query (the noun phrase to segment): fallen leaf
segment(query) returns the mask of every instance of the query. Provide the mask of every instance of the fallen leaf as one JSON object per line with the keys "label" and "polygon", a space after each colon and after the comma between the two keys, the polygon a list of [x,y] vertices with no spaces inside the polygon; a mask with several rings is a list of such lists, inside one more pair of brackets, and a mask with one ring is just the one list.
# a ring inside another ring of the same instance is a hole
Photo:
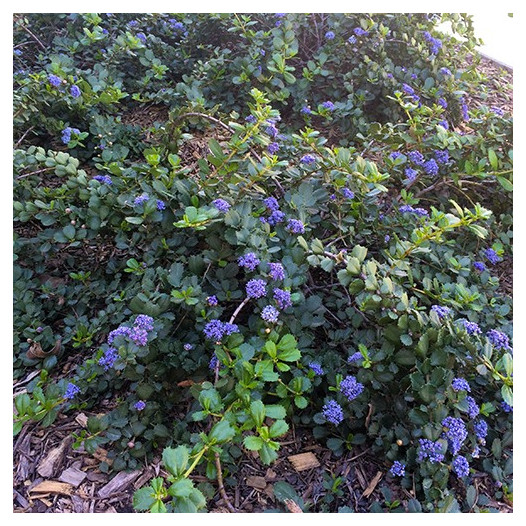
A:
{"label": "fallen leaf", "polygon": [[365,490],[362,496],[363,497],[369,497],[372,493],[381,479],[383,475],[382,471],[378,471],[374,478],[371,481],[368,486]]}

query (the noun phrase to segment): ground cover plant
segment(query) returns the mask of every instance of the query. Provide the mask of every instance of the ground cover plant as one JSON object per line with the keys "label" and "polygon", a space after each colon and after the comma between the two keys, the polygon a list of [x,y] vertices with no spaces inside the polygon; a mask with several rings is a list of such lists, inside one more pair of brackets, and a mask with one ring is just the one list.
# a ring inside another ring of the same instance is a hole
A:
{"label": "ground cover plant", "polygon": [[[265,467],[276,464],[288,436],[301,428],[336,458],[367,452],[379,459],[384,502],[356,510],[341,477],[326,478],[322,499],[302,499],[289,483],[276,482],[274,511],[349,512],[497,511],[490,501],[512,501],[512,299],[498,276],[512,255],[512,114],[485,102],[471,17],[455,14],[15,14],[14,25],[14,376],[25,387],[15,396],[14,435],[31,426],[50,427],[61,414],[90,413],[86,426],[75,438],[74,446],[94,455],[102,446],[109,452],[99,468],[111,474],[140,467],[162,455],[162,471],[134,493],[133,506],[139,512],[205,512],[217,501],[236,512],[230,490],[239,475],[239,460],[249,456]],[[441,22],[449,22],[456,36],[445,36],[436,29]],[[491,479],[491,491],[479,491],[479,478]]]}

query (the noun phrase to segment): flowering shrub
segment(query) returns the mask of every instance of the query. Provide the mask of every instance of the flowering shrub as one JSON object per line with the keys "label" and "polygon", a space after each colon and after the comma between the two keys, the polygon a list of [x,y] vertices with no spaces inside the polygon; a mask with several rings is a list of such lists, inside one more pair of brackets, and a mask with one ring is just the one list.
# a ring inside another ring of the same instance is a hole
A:
{"label": "flowering shrub", "polygon": [[[189,477],[201,468],[227,501],[223,470],[235,475],[239,457],[251,450],[266,465],[279,458],[280,440],[292,425],[306,427],[336,455],[367,445],[397,484],[416,491],[411,509],[472,510],[473,473],[483,470],[510,493],[512,393],[511,298],[500,290],[497,267],[511,252],[511,117],[484,107],[467,107],[467,94],[477,89],[478,73],[464,59],[475,43],[470,18],[457,15],[131,15],[29,15],[17,25],[30,24],[35,35],[53,35],[47,60],[38,60],[25,46],[15,57],[15,136],[21,137],[14,151],[15,284],[15,372],[20,377],[29,366],[44,370],[16,400],[15,432],[32,419],[51,426],[59,411],[95,408],[102,398],[113,401],[111,412],[91,419],[79,440],[89,452],[107,443],[115,470],[133,468],[162,447],[168,478],[158,477],[134,496],[136,510],[194,512],[207,506],[205,496]],[[139,111],[142,104],[162,105],[170,110],[168,121],[150,126],[148,144],[139,127],[120,120],[124,109]],[[206,137],[207,149],[192,166],[183,151],[191,133]],[[468,38],[462,47],[434,30],[440,20],[451,21],[453,29]],[[48,372],[72,357],[78,365],[64,378],[52,382]],[[29,351],[37,344],[45,351],[43,360]],[[59,340],[60,352],[46,353]]]}

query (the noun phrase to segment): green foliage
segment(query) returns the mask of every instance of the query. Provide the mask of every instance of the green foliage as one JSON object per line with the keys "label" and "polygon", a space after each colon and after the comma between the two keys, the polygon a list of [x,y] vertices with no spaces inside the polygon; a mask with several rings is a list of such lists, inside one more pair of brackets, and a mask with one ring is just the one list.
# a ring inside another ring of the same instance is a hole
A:
{"label": "green foliage", "polygon": [[[36,368],[42,371],[15,399],[15,434],[29,421],[50,425],[60,410],[93,409],[98,413],[76,439],[90,453],[103,444],[112,451],[112,470],[134,468],[160,450],[166,474],[134,493],[135,510],[157,512],[203,511],[211,492],[191,479],[196,470],[229,486],[243,454],[255,455],[267,466],[280,456],[280,445],[292,425],[306,427],[337,456],[365,444],[389,468],[396,459],[406,465],[401,487],[416,490],[415,498],[403,503],[387,493],[372,511],[482,511],[489,505],[474,492],[471,475],[459,479],[452,468],[454,454],[442,436],[445,417],[461,418],[468,433],[460,451],[472,468],[489,474],[502,488],[500,496],[512,497],[511,416],[501,404],[513,405],[512,348],[487,336],[492,329],[511,337],[512,304],[485,249],[492,248],[498,258],[512,257],[512,118],[486,106],[465,108],[468,94],[482,91],[481,76],[466,57],[477,43],[469,16],[454,14],[290,14],[280,18],[263,14],[71,14],[16,17],[14,42],[23,52],[15,55],[14,132],[14,368],[17,379]],[[349,512],[342,477],[325,476],[323,510]],[[444,461],[419,460],[419,439],[442,443]],[[291,499],[306,511],[309,506],[282,480],[273,485],[278,502]],[[453,390],[453,378],[466,378],[481,415],[472,418],[467,392]],[[48,53],[32,54],[25,45],[27,27],[47,44]],[[68,378],[53,384],[48,377],[69,359],[78,364]],[[449,21],[463,45],[435,30],[441,21]],[[146,107],[160,112],[147,126],[133,123]],[[323,408],[331,401],[340,405],[343,418],[338,422]],[[264,294],[247,294],[250,280],[264,280]],[[477,418],[488,422],[487,437],[477,437]],[[32,343],[41,346],[43,359],[27,353]],[[65,127],[76,128],[67,144],[60,138]],[[426,31],[443,43],[435,53]],[[112,410],[101,415],[101,400],[111,401]],[[259,261],[252,266],[241,263],[248,253]],[[66,397],[70,382],[80,390]],[[427,164],[414,161],[415,152],[422,154]],[[48,75],[61,79],[55,87]],[[48,352],[60,340],[57,353]]]}

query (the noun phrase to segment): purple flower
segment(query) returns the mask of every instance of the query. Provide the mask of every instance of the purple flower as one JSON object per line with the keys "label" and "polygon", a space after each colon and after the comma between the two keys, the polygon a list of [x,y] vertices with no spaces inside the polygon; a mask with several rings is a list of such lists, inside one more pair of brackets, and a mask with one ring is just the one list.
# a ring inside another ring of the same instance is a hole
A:
{"label": "purple flower", "polygon": [[157,201],[156,199],[156,207],[158,211],[161,211],[166,209],[166,205],[164,201],[158,199]]}
{"label": "purple flower", "polygon": [[134,199],[134,205],[138,206],[148,201],[149,199],[149,198],[148,194],[144,193],[142,195],[138,196]]}
{"label": "purple flower", "polygon": [[285,215],[282,211],[278,210],[272,212],[267,221],[272,226],[282,222],[285,220]]}
{"label": "purple flower", "polygon": [[253,115],[248,115],[245,119],[246,122],[251,124],[256,122],[257,120],[255,116]]}
{"label": "purple flower", "polygon": [[398,151],[394,151],[389,154],[389,158],[394,161],[402,155],[402,153]]}
{"label": "purple flower", "polygon": [[153,318],[147,315],[146,315],[141,314],[136,317],[134,322],[134,326],[138,327],[147,331],[152,331],[154,326],[154,322]]}
{"label": "purple flower", "polygon": [[485,439],[487,435],[488,431],[488,425],[487,423],[484,419],[480,418],[475,421],[474,426],[475,435],[482,445],[485,445]]}
{"label": "purple flower", "polygon": [[218,304],[218,300],[216,296],[214,295],[206,297],[206,301],[209,306],[217,306]]}
{"label": "purple flower", "polygon": [[215,319],[208,322],[203,330],[206,338],[217,342],[221,340],[224,336],[228,336],[235,332],[239,332],[239,328],[236,324],[224,323],[219,320]]}
{"label": "purple flower", "polygon": [[495,114],[499,116],[503,116],[504,115],[504,111],[500,108],[496,107],[491,107],[490,110]]}
{"label": "purple flower", "polygon": [[480,409],[476,402],[474,398],[470,396],[466,396],[466,400],[468,404],[468,414],[470,419],[474,419],[475,418],[479,415],[480,411]]}
{"label": "purple flower", "polygon": [[290,219],[287,225],[287,230],[294,234],[302,234],[306,231],[305,230],[304,224],[300,221],[295,219]]}
{"label": "purple flower", "polygon": [[471,392],[471,389],[468,382],[463,378],[454,378],[451,385],[453,390],[457,392],[462,391]]}
{"label": "purple flower", "polygon": [[277,323],[279,315],[279,312],[275,307],[271,306],[267,306],[262,310],[261,314],[261,318],[265,321],[269,323]]}
{"label": "purple flower", "polygon": [[80,391],[80,388],[74,384],[70,382],[67,386],[66,391],[63,397],[64,399],[69,400],[73,399]]}
{"label": "purple flower", "polygon": [[513,412],[513,407],[509,405],[509,404],[504,401],[500,404],[502,410],[507,413]]}
{"label": "purple flower", "polygon": [[300,110],[302,114],[308,115],[312,114],[312,110],[307,106],[303,106],[301,110]]}
{"label": "purple flower", "polygon": [[136,34],[136,36],[144,45],[146,42],[146,35],[144,33],[140,32]]}
{"label": "purple flower", "polygon": [[118,328],[110,332],[107,339],[107,343],[112,346],[112,344],[116,338],[121,336],[128,337],[130,334],[131,329],[129,327],[123,326],[119,326]]}
{"label": "purple flower", "polygon": [[128,27],[133,28],[133,27],[137,27],[139,25],[137,20],[130,20],[132,21],[128,22]]}
{"label": "purple flower", "polygon": [[57,88],[61,85],[62,81],[63,80],[59,77],[53,74],[50,74],[48,77],[48,81],[50,85],[56,88]]}
{"label": "purple flower", "polygon": [[464,100],[462,96],[460,100],[462,116],[464,121],[468,121],[469,119],[469,112],[468,114],[469,109],[467,104]]}
{"label": "purple flower", "polygon": [[146,404],[144,401],[140,400],[134,404],[134,408],[138,411],[141,411],[145,409],[146,405]]}
{"label": "purple flower", "polygon": [[452,75],[451,71],[447,68],[445,67],[441,67],[443,68],[440,68],[439,72],[444,75]]}
{"label": "purple flower", "polygon": [[413,96],[415,95],[415,92],[413,88],[409,85],[405,83],[402,86],[402,90],[407,94]]}
{"label": "purple flower", "polygon": [[357,27],[353,29],[354,34],[358,36],[365,36],[369,34],[369,32],[365,30],[360,27]]}
{"label": "purple flower", "polygon": [[476,270],[480,272],[482,272],[487,269],[486,268],[485,264],[482,262],[474,262],[473,265]]}
{"label": "purple flower", "polygon": [[189,351],[193,349],[193,345],[189,343],[185,343],[183,346],[183,348],[185,351]]}
{"label": "purple flower", "polygon": [[364,385],[357,381],[355,377],[349,374],[340,384],[340,390],[349,401],[352,401],[362,393],[364,389]]}
{"label": "purple flower", "polygon": [[351,364],[362,360],[363,359],[363,355],[358,351],[348,357],[347,362],[347,363]]}
{"label": "purple flower", "polygon": [[249,270],[250,271],[254,271],[260,263],[260,261],[254,253],[250,252],[242,256],[238,260],[238,265]]}
{"label": "purple flower", "polygon": [[447,130],[448,128],[449,130],[449,125],[447,121],[445,120],[440,120],[438,124],[443,127],[443,128]]}
{"label": "purple flower", "polygon": [[405,169],[405,174],[409,181],[414,181],[418,175],[418,172],[415,170],[409,167]]}
{"label": "purple flower", "polygon": [[343,415],[343,411],[340,405],[334,400],[330,400],[323,406],[322,411],[324,416],[327,421],[335,425],[339,425],[344,419]]}
{"label": "purple flower", "polygon": [[321,106],[329,111],[334,111],[335,107],[334,103],[330,101],[326,101],[321,104]]}
{"label": "purple flower", "polygon": [[425,160],[424,157],[421,152],[417,151],[410,151],[407,156],[410,161],[417,165],[423,165]]}
{"label": "purple flower", "polygon": [[468,435],[468,433],[464,423],[460,418],[447,417],[442,421],[442,425],[444,428],[444,435],[447,439],[452,452],[455,456],[457,454]]}
{"label": "purple flower", "polygon": [[72,85],[70,89],[70,94],[75,98],[76,98],[80,97],[81,93],[81,91],[79,87],[75,85]]}
{"label": "purple flower", "polygon": [[265,131],[270,137],[275,138],[278,134],[279,132],[274,123],[268,120],[267,121],[268,125],[265,129]]}
{"label": "purple flower", "polygon": [[447,307],[438,305],[433,305],[431,308],[432,311],[436,313],[439,318],[439,319],[443,319],[451,314],[451,309]]}
{"label": "purple flower", "polygon": [[434,442],[430,440],[426,439],[419,439],[419,446],[417,459],[419,463],[428,458],[431,463],[439,463],[444,460],[444,456],[442,453],[442,445],[438,442]]}
{"label": "purple flower", "polygon": [[495,329],[491,329],[486,335],[488,339],[495,348],[501,350],[511,350],[509,343],[509,339],[507,335],[502,332]]}
{"label": "purple flower", "polygon": [[484,250],[484,255],[488,260],[491,264],[495,264],[501,261],[502,261],[502,259],[496,252],[493,248],[488,248]]}
{"label": "purple flower", "polygon": [[225,337],[226,336],[228,336],[234,333],[238,333],[239,331],[238,325],[226,322],[223,325],[223,329]]}
{"label": "purple flower", "polygon": [[268,145],[267,150],[270,154],[274,155],[275,154],[279,151],[280,146],[279,143],[275,142],[273,142]]}
{"label": "purple flower", "polygon": [[212,205],[218,210],[225,213],[228,212],[231,207],[231,205],[226,201],[222,199],[214,199],[216,200],[212,201]]}
{"label": "purple flower", "polygon": [[107,175],[97,175],[92,178],[97,181],[104,184],[111,185],[113,184],[111,177]]}
{"label": "purple flower", "polygon": [[263,297],[267,294],[265,281],[258,279],[251,279],[246,285],[246,293],[249,298],[257,299]]}
{"label": "purple flower", "polygon": [[284,310],[292,305],[291,296],[290,292],[276,287],[273,291],[273,297],[277,304],[280,310]]}
{"label": "purple flower", "polygon": [[436,161],[440,164],[447,164],[449,160],[449,155],[448,151],[444,150],[436,150],[435,149],[434,154]]}
{"label": "purple flower", "polygon": [[333,31],[328,31],[327,33],[326,31],[325,37],[327,40],[331,40],[335,38],[335,35]]}
{"label": "purple flower", "polygon": [[308,365],[308,366],[315,374],[316,375],[320,376],[324,374],[324,371],[320,364],[316,362],[310,362]]}
{"label": "purple flower", "polygon": [[348,38],[348,42],[351,44],[355,44],[357,41],[356,37],[353,34],[352,36]]}
{"label": "purple flower", "polygon": [[384,238],[384,242],[387,243],[389,242],[391,238],[390,239],[390,235],[386,234]]}
{"label": "purple flower", "polygon": [[269,273],[272,279],[275,281],[283,280],[285,277],[285,273],[283,265],[280,263],[269,263],[269,267],[270,267]]}
{"label": "purple flower", "polygon": [[279,206],[278,202],[276,198],[271,196],[263,200],[264,205],[270,210],[273,211],[279,210]]}
{"label": "purple flower", "polygon": [[208,366],[211,371],[215,371],[219,366],[219,361],[215,353],[214,353],[211,358],[209,362]]}
{"label": "purple flower", "polygon": [[109,347],[104,351],[104,355],[100,357],[98,364],[102,367],[104,367],[105,372],[106,371],[112,368],[117,360],[119,354],[117,350],[113,347]]}
{"label": "purple flower", "polygon": [[148,341],[148,331],[144,329],[139,326],[134,326],[131,330],[129,334],[130,340],[138,346],[142,347],[147,345]]}
{"label": "purple flower", "polygon": [[462,322],[466,331],[469,335],[476,335],[481,334],[481,330],[477,323],[468,321],[469,320],[462,320]]}
{"label": "purple flower", "polygon": [[349,188],[345,187],[343,188],[342,188],[341,192],[344,197],[348,199],[354,199],[355,195]]}
{"label": "purple flower", "polygon": [[464,456],[459,455],[453,459],[452,466],[454,470],[458,477],[463,478],[461,477],[466,477],[469,473],[469,466],[468,462]]}
{"label": "purple flower", "polygon": [[80,130],[76,128],[68,127],[67,127],[63,130],[62,134],[61,139],[64,144],[68,144],[71,140],[71,135],[73,134],[77,135],[80,134]]}
{"label": "purple flower", "polygon": [[438,104],[439,105],[445,109],[449,106],[448,105],[447,101],[443,98],[439,98],[437,102]]}
{"label": "purple flower", "polygon": [[423,168],[426,173],[426,174],[434,176],[438,175],[439,169],[438,165],[435,159],[430,159],[423,164]]}
{"label": "purple flower", "polygon": [[310,154],[306,154],[300,159],[300,163],[308,165],[313,164],[316,162],[316,158],[314,156]]}
{"label": "purple flower", "polygon": [[394,476],[398,476],[402,477],[405,476],[405,465],[399,461],[395,461],[390,469],[390,474]]}

